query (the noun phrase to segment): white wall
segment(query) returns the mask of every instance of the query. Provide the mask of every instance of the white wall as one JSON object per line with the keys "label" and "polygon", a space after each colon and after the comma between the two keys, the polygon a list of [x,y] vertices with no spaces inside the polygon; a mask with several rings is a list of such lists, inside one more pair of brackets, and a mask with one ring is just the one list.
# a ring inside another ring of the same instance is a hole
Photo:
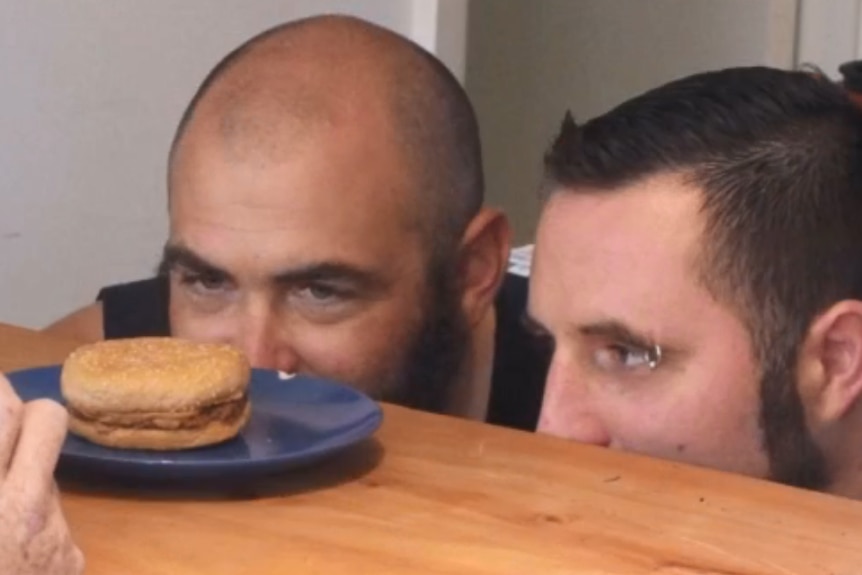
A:
{"label": "white wall", "polygon": [[862,58],[862,0],[799,0],[800,20],[797,59],[799,63],[810,63],[818,66],[833,79],[839,79],[838,66],[846,61]]}
{"label": "white wall", "polygon": [[469,14],[466,86],[477,108],[482,129],[489,200],[508,211],[515,223],[519,241],[532,237],[538,206],[533,194],[539,180],[541,155],[568,108],[580,122],[603,112],[631,96],[676,77],[703,70],[734,65],[765,64],[786,67],[793,65],[796,24],[796,0],[544,0],[535,3],[516,0],[472,0]]}
{"label": "white wall", "polygon": [[[165,182],[166,153],[175,124],[204,74],[227,52],[252,35],[282,21],[325,11],[345,12],[367,18],[413,38],[432,50],[439,41],[435,19],[458,23],[458,16],[437,7],[437,0],[146,0],[34,0],[3,3],[0,18],[0,277],[0,321],[38,327],[91,300],[102,285],[144,277],[152,271],[166,237]],[[444,56],[463,68],[457,53]]]}

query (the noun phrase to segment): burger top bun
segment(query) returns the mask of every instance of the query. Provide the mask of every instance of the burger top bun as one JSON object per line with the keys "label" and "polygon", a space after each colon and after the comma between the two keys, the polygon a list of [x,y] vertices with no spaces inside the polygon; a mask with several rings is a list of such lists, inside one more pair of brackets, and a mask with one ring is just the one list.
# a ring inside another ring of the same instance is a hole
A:
{"label": "burger top bun", "polygon": [[83,346],[74,351],[64,363],[61,376],[61,393],[70,405],[88,412],[110,411],[114,413],[186,411],[236,398],[246,392],[250,376],[250,366],[244,355],[234,347],[225,344],[197,343],[170,337],[142,337],[127,339],[109,340]]}

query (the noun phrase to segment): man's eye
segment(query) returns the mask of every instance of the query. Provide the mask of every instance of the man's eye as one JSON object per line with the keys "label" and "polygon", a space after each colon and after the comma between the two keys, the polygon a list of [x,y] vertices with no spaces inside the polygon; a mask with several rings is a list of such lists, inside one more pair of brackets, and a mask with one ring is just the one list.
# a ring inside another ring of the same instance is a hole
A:
{"label": "man's eye", "polygon": [[610,372],[617,371],[630,371],[650,367],[653,361],[651,351],[647,349],[620,344],[611,344],[595,350],[593,357],[594,364],[601,370]]}
{"label": "man's eye", "polygon": [[200,292],[214,292],[222,290],[226,287],[226,283],[225,278],[218,274],[200,273],[180,272],[180,280],[182,284],[190,287]]}
{"label": "man's eye", "polygon": [[321,284],[309,284],[297,290],[296,295],[301,299],[318,303],[329,303],[337,301],[344,297],[342,291],[332,286]]}

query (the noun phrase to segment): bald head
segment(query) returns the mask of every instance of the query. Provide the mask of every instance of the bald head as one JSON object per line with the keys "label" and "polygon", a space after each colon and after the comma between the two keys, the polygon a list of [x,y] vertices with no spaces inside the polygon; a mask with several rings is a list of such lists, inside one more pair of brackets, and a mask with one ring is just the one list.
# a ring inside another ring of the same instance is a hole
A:
{"label": "bald head", "polygon": [[367,22],[345,16],[321,16],[283,24],[251,39],[226,56],[204,80],[182,118],[171,149],[170,170],[182,159],[185,147],[202,138],[219,140],[229,161],[284,162],[310,138],[347,129],[362,130],[369,139],[386,138],[396,162],[407,171],[411,189],[403,191],[435,244],[450,244],[457,241],[483,202],[483,183],[477,121],[461,85],[437,59],[409,40]]}

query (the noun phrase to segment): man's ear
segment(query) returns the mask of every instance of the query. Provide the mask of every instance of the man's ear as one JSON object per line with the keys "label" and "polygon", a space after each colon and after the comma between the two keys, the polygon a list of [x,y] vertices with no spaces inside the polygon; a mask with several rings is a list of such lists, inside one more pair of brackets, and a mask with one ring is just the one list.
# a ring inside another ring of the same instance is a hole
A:
{"label": "man's ear", "polygon": [[507,217],[499,210],[485,207],[468,224],[459,249],[459,271],[462,307],[471,326],[475,327],[486,315],[506,274],[511,244],[511,229]]}
{"label": "man's ear", "polygon": [[806,407],[806,412],[812,426],[828,426],[839,421],[857,405],[862,409],[862,300],[845,300],[835,304],[813,322],[801,350],[799,366],[799,378],[800,394]]}

